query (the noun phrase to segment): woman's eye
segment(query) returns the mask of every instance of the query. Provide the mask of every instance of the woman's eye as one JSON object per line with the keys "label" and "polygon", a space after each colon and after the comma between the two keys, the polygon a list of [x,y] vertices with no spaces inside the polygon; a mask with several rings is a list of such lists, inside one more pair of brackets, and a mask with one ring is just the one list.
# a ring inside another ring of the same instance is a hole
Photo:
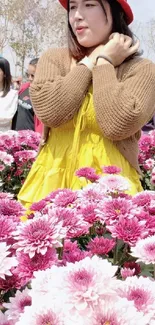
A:
{"label": "woman's eye", "polygon": [[76,7],[77,6],[74,5],[70,6],[70,10],[74,10]]}

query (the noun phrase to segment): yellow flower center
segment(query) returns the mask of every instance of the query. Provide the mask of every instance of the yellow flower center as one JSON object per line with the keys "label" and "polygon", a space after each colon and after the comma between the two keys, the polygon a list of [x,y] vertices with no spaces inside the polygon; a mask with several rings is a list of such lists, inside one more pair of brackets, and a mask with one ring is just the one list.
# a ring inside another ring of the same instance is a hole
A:
{"label": "yellow flower center", "polygon": [[20,219],[22,222],[26,222],[28,219],[29,218],[25,215],[24,215],[20,217]]}

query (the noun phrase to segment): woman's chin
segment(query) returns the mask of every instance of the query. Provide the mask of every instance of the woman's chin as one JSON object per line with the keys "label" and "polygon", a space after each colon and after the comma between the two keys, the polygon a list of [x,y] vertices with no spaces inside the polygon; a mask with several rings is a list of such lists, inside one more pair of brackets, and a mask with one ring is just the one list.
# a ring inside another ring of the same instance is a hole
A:
{"label": "woman's chin", "polygon": [[78,41],[78,42],[80,45],[81,46],[88,49],[91,48],[97,47],[95,45],[90,42],[82,42]]}
{"label": "woman's chin", "polygon": [[78,39],[77,37],[77,40],[80,46],[81,46],[88,49],[94,49],[98,46],[104,43],[102,42],[92,42],[92,40],[86,40]]}

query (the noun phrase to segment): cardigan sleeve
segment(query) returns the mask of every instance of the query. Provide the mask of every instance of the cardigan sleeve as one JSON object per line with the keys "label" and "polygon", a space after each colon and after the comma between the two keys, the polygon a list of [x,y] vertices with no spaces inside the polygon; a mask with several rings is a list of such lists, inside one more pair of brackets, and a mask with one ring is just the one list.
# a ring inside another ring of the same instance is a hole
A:
{"label": "cardigan sleeve", "polygon": [[118,81],[115,70],[113,66],[109,64],[95,67],[93,71],[93,88],[94,104],[96,112],[96,116],[101,129],[104,135],[108,138],[114,141],[117,141],[125,139],[133,135],[145,125],[151,118],[155,112],[155,65],[150,61],[142,60],[132,68],[130,68],[123,81]]}
{"label": "cardigan sleeve", "polygon": [[62,124],[69,120],[74,116],[75,112],[79,109],[90,84],[92,78],[92,74],[90,70],[84,65],[80,65],[75,67],[69,72],[67,74],[62,71],[63,61],[67,59],[64,56],[60,57],[61,49],[58,51],[51,49],[44,53],[39,61],[34,81],[31,87],[30,92],[34,110],[39,119],[46,125],[50,127],[57,127]]}

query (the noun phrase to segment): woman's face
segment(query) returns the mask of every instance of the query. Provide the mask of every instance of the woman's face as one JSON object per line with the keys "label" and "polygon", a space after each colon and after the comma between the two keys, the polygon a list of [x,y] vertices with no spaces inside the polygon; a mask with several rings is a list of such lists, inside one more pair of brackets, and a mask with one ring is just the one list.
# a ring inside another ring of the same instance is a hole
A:
{"label": "woman's face", "polygon": [[84,47],[88,48],[95,47],[101,44],[105,44],[108,40],[111,33],[112,27],[112,17],[111,13],[110,6],[105,0],[102,0],[106,12],[106,16],[100,3],[96,0],[70,0],[69,9],[69,22],[79,44]]}
{"label": "woman's face", "polygon": [[3,73],[2,69],[0,69],[0,84],[3,84],[4,78],[4,71]]}

